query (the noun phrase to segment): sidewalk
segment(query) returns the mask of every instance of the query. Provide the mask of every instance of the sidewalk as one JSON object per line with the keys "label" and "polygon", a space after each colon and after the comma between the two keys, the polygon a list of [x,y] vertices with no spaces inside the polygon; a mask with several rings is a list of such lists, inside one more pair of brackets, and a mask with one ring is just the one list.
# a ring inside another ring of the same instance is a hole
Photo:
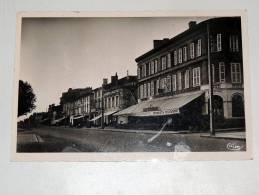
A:
{"label": "sidewalk", "polygon": [[[131,133],[140,133],[151,134],[155,134],[159,132],[159,130],[143,130],[127,129],[120,129],[104,128],[105,129],[97,128],[82,128],[83,131],[83,129],[88,130],[106,131],[118,132]],[[191,133],[191,132],[187,130],[184,130],[180,131],[163,131],[163,133],[170,134],[184,134]]]}
{"label": "sidewalk", "polygon": [[[245,140],[246,138],[245,134],[245,130],[241,128],[231,128],[227,129],[216,129],[216,134],[215,136],[211,136],[208,132],[192,132],[188,130],[170,131],[162,131],[162,134],[188,134],[199,135],[200,137],[215,138],[230,139],[234,139]],[[114,132],[132,133],[149,134],[156,134],[160,131],[158,130],[146,130],[126,129],[122,129],[104,128],[105,129],[97,128],[85,128],[87,127],[81,128],[63,127],[64,129],[79,130],[83,131],[86,130],[98,131],[107,132],[107,131]]]}
{"label": "sidewalk", "polygon": [[[219,137],[226,138],[236,138],[245,139],[245,130],[241,128],[231,128],[227,129],[216,129],[216,137],[221,138]],[[123,129],[103,128],[105,129],[98,128],[94,128],[90,127],[92,128],[81,128],[81,130],[87,130],[106,131],[118,132],[131,133],[140,133],[151,134],[155,134],[159,132],[159,130],[145,130],[127,129]],[[199,134],[202,136],[210,136],[210,134],[209,133],[199,132],[194,132],[187,130],[181,130],[177,131],[164,131],[161,133],[166,134]],[[72,128],[76,130],[78,128]]]}
{"label": "sidewalk", "polygon": [[202,134],[201,137],[215,138],[224,139],[232,139],[245,140],[246,138],[246,132],[242,131],[243,132],[215,132],[217,133],[213,136],[209,135],[211,134],[205,133],[207,134]]}

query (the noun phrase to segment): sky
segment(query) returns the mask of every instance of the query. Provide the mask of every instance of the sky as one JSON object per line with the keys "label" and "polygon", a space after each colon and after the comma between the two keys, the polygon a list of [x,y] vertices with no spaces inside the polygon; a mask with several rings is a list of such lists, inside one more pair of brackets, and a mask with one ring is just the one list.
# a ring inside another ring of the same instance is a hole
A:
{"label": "sky", "polygon": [[46,111],[49,104],[53,103],[58,104],[62,93],[68,90],[68,88],[79,88],[90,87],[95,88],[101,86],[103,78],[107,78],[110,82],[110,77],[117,72],[119,78],[126,76],[128,71],[130,75],[136,75],[137,69],[136,58],[153,48],[153,39],[171,38],[187,29],[189,21],[195,21],[200,22],[208,18],[190,18],[162,17],[160,18],[29,18],[23,19],[22,25],[21,44],[20,79],[29,82],[33,89],[37,99],[35,112]]}

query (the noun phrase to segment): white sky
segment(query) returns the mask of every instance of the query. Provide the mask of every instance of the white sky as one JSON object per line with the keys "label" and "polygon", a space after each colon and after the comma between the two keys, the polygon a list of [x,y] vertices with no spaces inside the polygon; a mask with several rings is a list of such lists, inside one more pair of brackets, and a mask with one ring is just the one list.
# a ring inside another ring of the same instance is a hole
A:
{"label": "white sky", "polygon": [[153,39],[171,38],[180,33],[188,28],[188,22],[192,20],[199,22],[208,18],[32,18],[28,18],[23,20],[22,29],[21,64],[20,80],[28,81],[32,86],[37,98],[36,107],[36,111],[46,111],[48,105],[54,103],[58,104],[61,94],[69,88],[81,88],[91,86],[94,88],[101,86],[103,78],[108,78],[110,82],[110,76],[118,73],[119,78],[126,76],[127,69],[130,75],[136,74],[137,70],[135,59],[146,52],[153,48]]}

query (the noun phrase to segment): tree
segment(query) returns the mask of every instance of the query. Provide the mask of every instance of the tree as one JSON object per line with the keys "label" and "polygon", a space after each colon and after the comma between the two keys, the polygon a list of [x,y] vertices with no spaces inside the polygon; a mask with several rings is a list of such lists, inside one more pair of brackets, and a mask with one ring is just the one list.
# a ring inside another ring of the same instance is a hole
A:
{"label": "tree", "polygon": [[19,80],[19,89],[18,106],[18,117],[26,114],[30,112],[37,107],[35,105],[36,99],[36,97],[31,86],[28,82],[25,82],[21,80]]}

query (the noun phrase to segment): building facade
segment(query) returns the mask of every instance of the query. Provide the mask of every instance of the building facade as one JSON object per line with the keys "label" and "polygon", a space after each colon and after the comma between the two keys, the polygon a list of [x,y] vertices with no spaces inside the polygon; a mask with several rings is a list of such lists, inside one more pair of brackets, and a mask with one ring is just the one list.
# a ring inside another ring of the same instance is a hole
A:
{"label": "building facade", "polygon": [[[244,121],[244,96],[243,73],[242,47],[241,28],[241,19],[238,17],[226,17],[222,18],[215,18],[204,21],[198,24],[192,20],[189,24],[189,28],[180,34],[170,39],[157,40],[153,40],[154,48],[135,59],[137,63],[138,87],[138,98],[139,106],[142,110],[136,109],[129,109],[118,114],[126,116],[147,116],[154,117],[156,112],[158,117],[184,113],[189,112],[189,117],[197,117],[197,112],[191,113],[191,106],[203,116],[208,115],[209,109],[209,78],[208,65],[210,61],[212,73],[213,89],[214,94],[213,98],[214,112],[215,118],[228,119],[239,119]],[[162,98],[171,98],[171,102],[174,101],[173,109],[178,104],[177,110],[169,109],[162,114],[163,110],[161,104],[156,103]],[[189,103],[194,101],[198,106],[194,106]],[[189,97],[190,102],[182,102]],[[182,97],[177,101],[176,97]],[[149,105],[147,107],[143,106],[145,104]]]}
{"label": "building facade", "polygon": [[[103,91],[102,87],[99,87],[95,89],[94,88],[93,93],[94,105],[92,109],[93,117],[93,118],[91,119],[92,121],[94,126],[101,126],[101,118],[98,116],[101,116],[102,112],[102,107],[103,101],[102,103],[103,98],[102,100],[103,95]],[[94,120],[93,121],[92,119],[96,119]]]}
{"label": "building facade", "polygon": [[60,99],[60,104],[62,107],[64,116],[69,119],[68,123],[72,126],[77,126],[88,125],[88,122],[92,116],[92,108],[94,107],[93,96],[92,88],[88,87],[86,88],[80,89],[82,88],[74,89],[69,88],[67,92],[62,93],[62,97]]}
{"label": "building facade", "polygon": [[118,79],[118,77],[117,73],[113,76],[111,76],[111,82],[109,83],[106,82],[107,80],[103,83],[103,94],[104,116],[104,121],[105,125],[116,125],[122,123],[124,123],[126,119],[122,117],[118,117],[113,115],[113,114],[130,106],[137,103],[137,76],[133,76],[129,75],[120,79]]}

